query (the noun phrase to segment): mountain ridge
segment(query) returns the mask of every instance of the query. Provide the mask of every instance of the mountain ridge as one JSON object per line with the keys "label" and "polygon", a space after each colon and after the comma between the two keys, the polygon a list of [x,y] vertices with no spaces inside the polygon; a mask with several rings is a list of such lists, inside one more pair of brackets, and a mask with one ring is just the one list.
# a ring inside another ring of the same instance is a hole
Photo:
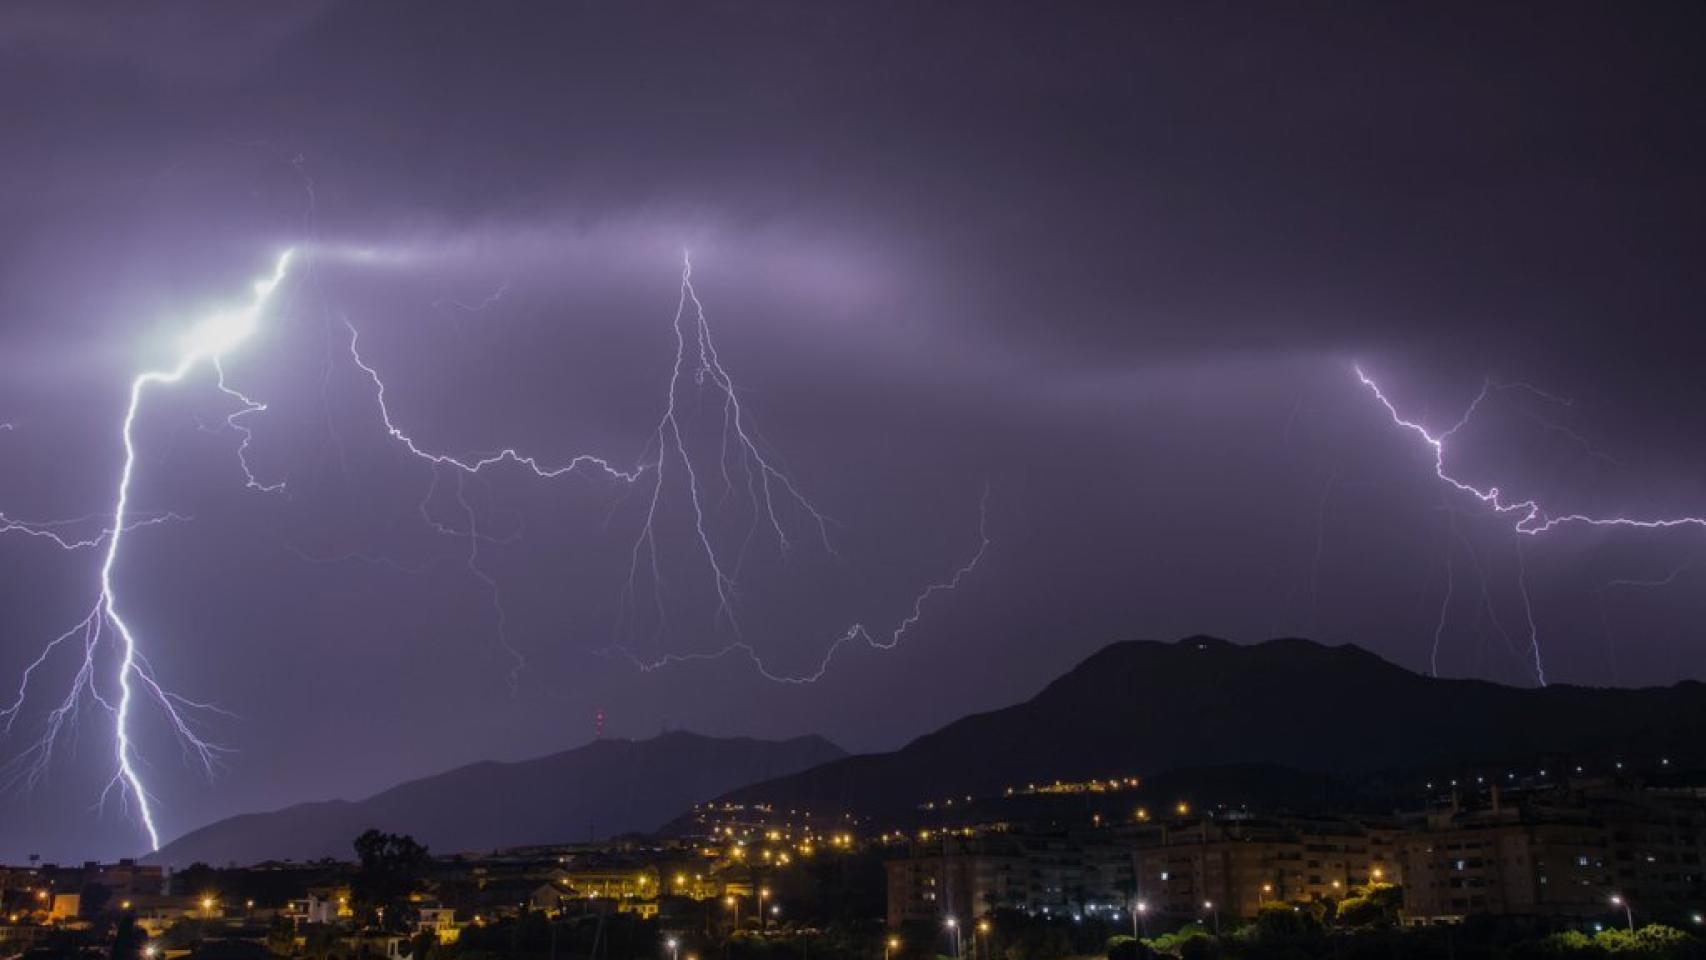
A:
{"label": "mountain ridge", "polygon": [[[739,784],[782,774],[846,755],[840,748],[817,734],[772,741],[746,737],[716,738],[685,732],[670,732],[645,740],[601,739],[565,751],[517,761],[478,761],[395,785],[359,800],[336,799],[304,802],[269,811],[238,814],[188,832],[145,859],[181,867],[197,861],[215,864],[350,857],[353,838],[368,827],[412,834],[436,852],[460,852],[651,831],[679,811]],[[580,789],[582,783],[596,783],[597,790]]]}
{"label": "mountain ridge", "polygon": [[1021,703],[959,718],[890,752],[851,756],[771,781],[734,790],[717,801],[770,804],[778,808],[854,814],[897,822],[924,801],[971,794],[989,796],[1028,782],[1106,776],[1152,776],[1179,770],[1268,766],[1331,777],[1354,787],[1433,768],[1516,763],[1549,756],[1605,757],[1660,753],[1697,763],[1706,724],[1706,685],[1690,680],[1656,688],[1512,687],[1475,679],[1435,678],[1412,672],[1354,644],[1328,645],[1292,636],[1244,646],[1209,636],[1191,636],[1172,643],[1133,639],[1103,646]]}
{"label": "mountain ridge", "polygon": [[[1098,649],[1024,701],[959,718],[887,752],[850,755],[819,736],[772,741],[672,733],[648,740],[598,740],[575,749],[522,761],[482,761],[396,785],[360,801],[325,800],[228,818],[180,837],[149,859],[178,864],[349,855],[352,837],[368,826],[414,834],[438,852],[571,841],[591,836],[688,829],[697,803],[735,802],[896,823],[916,818],[921,804],[950,797],[994,797],[1025,783],[1134,775],[1175,794],[1218,791],[1224,799],[1269,805],[1414,804],[1423,772],[1501,764],[1501,771],[1564,756],[1595,760],[1665,756],[1679,770],[1706,770],[1706,684],[1693,680],[1653,688],[1513,687],[1477,679],[1429,677],[1398,666],[1361,647],[1289,637],[1245,645],[1199,634],[1175,641],[1125,640]],[[473,799],[447,804],[436,799],[448,792]],[[516,798],[546,798],[532,807]]]}

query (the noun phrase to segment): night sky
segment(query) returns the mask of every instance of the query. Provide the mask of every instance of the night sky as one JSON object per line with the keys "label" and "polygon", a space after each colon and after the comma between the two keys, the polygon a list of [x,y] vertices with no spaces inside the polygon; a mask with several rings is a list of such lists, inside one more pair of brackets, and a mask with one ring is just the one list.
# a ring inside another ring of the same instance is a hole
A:
{"label": "night sky", "polygon": [[[1550,683],[1647,685],[1705,676],[1706,531],[1562,527],[1533,537],[1433,475],[1432,451],[1356,379],[1360,364],[1405,415],[1443,432],[1493,383],[1447,451],[1453,476],[1564,513],[1655,518],[1706,515],[1706,382],[1699,376],[1706,291],[1706,10],[1689,4],[563,4],[72,7],[44,2],[0,12],[0,434],[0,511],[10,522],[92,517],[62,530],[97,536],[112,516],[130,378],[172,360],[177,333],[214,308],[242,303],[285,248],[298,253],[253,336],[223,358],[228,383],[257,401],[247,461],[274,493],[246,487],[232,411],[208,367],[144,395],[131,509],[186,517],[126,533],[114,578],[126,620],[164,687],[229,712],[185,711],[224,752],[212,781],[185,759],[159,711],[140,699],[132,724],[163,840],[231,813],[372,791],[472,760],[526,758],[606,735],[823,733],[850,750],[888,749],[955,717],[1020,699],[1109,641],[1213,633],[1246,643],[1284,634],[1359,644],[1412,669],[1526,685]],[[469,476],[425,462],[387,434],[373,384],[348,351],[353,326],[396,426],[427,450],[472,459],[509,447],[556,464],[588,452],[628,470],[653,461],[670,378],[683,253],[758,450],[826,517],[832,555],[798,502],[777,496],[787,553],[722,445],[725,403],[712,378],[681,377],[678,418],[700,470],[705,528],[730,566],[737,633],[718,607],[680,470],[668,473],[655,518],[658,582],[644,553],[625,593],[652,486],[583,473],[543,481],[511,462]],[[115,858],[147,847],[113,775],[112,718],[87,697],[33,787],[30,751],[81,663],[78,638],[39,667],[5,741],[0,858]],[[0,691],[98,600],[101,549],[67,551],[16,529],[0,536]],[[745,641],[775,677],[809,676],[855,622],[886,643],[920,594],[978,557],[955,591],[934,591],[894,648],[842,644],[816,684],[775,683],[745,653],[647,666]],[[95,655],[95,692],[115,692],[112,637]]]}

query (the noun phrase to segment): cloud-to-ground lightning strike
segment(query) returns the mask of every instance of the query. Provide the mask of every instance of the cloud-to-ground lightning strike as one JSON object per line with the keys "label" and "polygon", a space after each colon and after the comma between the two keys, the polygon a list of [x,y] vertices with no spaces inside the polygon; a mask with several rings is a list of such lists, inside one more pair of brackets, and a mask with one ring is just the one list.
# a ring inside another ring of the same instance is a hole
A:
{"label": "cloud-to-ground lightning strike", "polygon": [[[979,564],[987,548],[987,490],[980,505],[978,549],[943,581],[930,584],[914,597],[909,613],[884,637],[856,623],[830,644],[813,672],[796,676],[769,670],[756,647],[742,636],[736,614],[736,581],[747,546],[760,527],[768,529],[784,557],[792,552],[789,513],[806,521],[830,556],[829,520],[765,454],[733,379],[719,357],[705,309],[693,287],[691,260],[684,256],[678,303],[672,324],[675,348],[662,409],[635,467],[624,469],[605,457],[584,453],[552,466],[509,446],[492,454],[461,456],[430,451],[397,424],[380,373],[361,355],[358,329],[347,321],[349,358],[371,383],[381,420],[389,437],[432,468],[432,482],[421,502],[421,515],[437,532],[470,538],[469,571],[488,588],[497,616],[497,642],[510,655],[512,691],[525,661],[510,641],[498,581],[481,566],[480,544],[507,542],[482,531],[464,487],[466,479],[507,463],[547,480],[579,474],[644,490],[644,512],[629,554],[624,604],[632,605],[642,570],[649,573],[659,610],[662,604],[657,527],[669,471],[680,469],[692,517],[694,543],[718,602],[714,619],[726,624],[736,639],[719,649],[643,660],[624,647],[607,648],[646,672],[671,664],[745,654],[764,678],[789,684],[820,680],[840,647],[860,639],[876,650],[896,647],[922,616],[931,597],[956,588]],[[125,534],[147,526],[186,518],[174,513],[142,513],[131,509],[131,487],[137,463],[136,423],[148,388],[178,383],[205,365],[213,370],[213,386],[236,403],[222,425],[238,435],[237,458],[248,488],[264,492],[282,490],[284,482],[261,480],[247,459],[253,435],[243,420],[268,408],[229,383],[222,358],[252,336],[291,263],[292,251],[285,252],[245,306],[207,316],[182,338],[174,365],[138,374],[131,382],[120,432],[124,454],[111,513],[60,521],[26,521],[0,514],[0,532],[42,539],[63,550],[100,549],[97,597],[80,620],[50,641],[25,668],[13,699],[0,709],[0,734],[11,733],[32,694],[33,682],[61,647],[79,651],[66,695],[47,712],[42,735],[2,770],[15,782],[33,783],[45,774],[59,739],[89,700],[112,716],[115,770],[103,793],[133,804],[153,850],[161,842],[152,799],[142,777],[134,726],[139,697],[155,701],[186,754],[211,772],[220,748],[199,737],[188,714],[219,708],[173,694],[159,683],[133,628],[122,612],[116,575]],[[716,465],[697,463],[678,410],[688,377],[698,387],[710,386],[721,409],[722,435]],[[732,560],[712,532],[705,478],[719,475],[729,492],[737,488],[737,472],[751,510],[751,524]],[[455,472],[455,498],[467,521],[461,528],[435,518],[430,508],[443,468]],[[114,680],[104,680],[103,658],[117,659]]]}
{"label": "cloud-to-ground lightning strike", "polygon": [[[443,533],[481,538],[460,487],[463,479],[508,462],[542,479],[556,479],[577,472],[626,485],[646,483],[644,515],[629,554],[629,572],[623,602],[633,604],[643,566],[649,572],[655,595],[662,578],[658,566],[657,523],[669,470],[679,468],[684,478],[698,552],[718,601],[715,615],[736,634],[736,640],[714,651],[667,655],[648,662],[619,645],[608,649],[646,672],[673,663],[718,659],[737,652],[746,655],[765,678],[794,684],[820,679],[838,648],[860,638],[876,649],[893,648],[922,616],[924,604],[936,593],[954,589],[981,559],[989,542],[980,519],[980,542],[975,554],[943,582],[931,584],[915,598],[911,611],[884,641],[857,623],[831,643],[815,671],[797,677],[769,671],[752,644],[740,636],[735,593],[739,561],[730,562],[708,529],[709,497],[702,480],[709,468],[695,461],[678,412],[685,377],[712,388],[721,405],[722,437],[716,470],[729,490],[736,484],[730,467],[731,449],[754,516],[747,540],[760,524],[767,526],[785,556],[795,547],[783,518],[789,505],[807,518],[826,552],[833,555],[828,518],[807,499],[793,481],[765,455],[730,374],[720,360],[705,309],[692,284],[692,259],[684,254],[677,307],[671,323],[676,348],[661,411],[637,465],[624,470],[602,455],[581,454],[551,466],[509,447],[477,458],[430,451],[396,423],[387,400],[386,386],[377,369],[361,355],[359,330],[349,324],[349,350],[353,363],[371,382],[384,429],[409,453],[434,467],[456,470],[459,502],[469,519],[466,529],[455,529],[431,517],[423,499],[422,512],[428,523]],[[478,566],[477,546],[470,546],[469,571],[490,589],[499,617],[498,642],[512,657],[511,687],[522,660],[503,632],[504,615],[494,579]]]}
{"label": "cloud-to-ground lightning strike", "polygon": [[[1571,401],[1524,383],[1500,384],[1488,379],[1454,425],[1436,433],[1416,421],[1405,418],[1373,379],[1359,367],[1352,367],[1358,379],[1383,406],[1394,424],[1419,436],[1432,449],[1435,475],[1447,484],[1487,505],[1496,514],[1516,518],[1511,528],[1515,534],[1532,536],[1570,525],[1658,530],[1686,527],[1706,527],[1706,516],[1657,517],[1601,516],[1583,513],[1551,514],[1535,499],[1508,499],[1497,485],[1479,486],[1449,472],[1446,462],[1446,442],[1467,425],[1492,389],[1524,389],[1554,403],[1569,406]],[[1533,607],[1528,589],[1526,565],[1520,538],[1517,542],[1517,588],[1528,627],[1532,667],[1541,686],[1547,683]],[[1542,420],[1543,426],[1563,432],[1579,443],[1588,453],[1605,460],[1604,456],[1571,431]],[[1433,671],[1437,675],[1438,644],[1446,613],[1442,604],[1441,617],[1434,636]],[[1445,604],[1450,602],[1449,580]],[[1486,603],[1483,572],[1483,599]]]}
{"label": "cloud-to-ground lightning strike", "polygon": [[[43,736],[14,761],[13,774],[31,782],[43,773],[65,724],[74,720],[86,696],[112,715],[115,769],[102,797],[117,791],[122,802],[133,803],[152,849],[158,849],[160,839],[151,796],[141,776],[133,723],[139,695],[151,696],[186,752],[210,770],[220,748],[198,737],[185,712],[217,708],[173,694],[159,683],[134,630],[121,611],[115,574],[126,532],[176,517],[171,513],[132,518],[130,499],[137,458],[135,426],[147,388],[178,383],[205,364],[215,369],[216,387],[242,405],[225,422],[242,436],[238,454],[249,487],[261,490],[278,490],[279,485],[259,482],[245,458],[251,434],[237,419],[267,408],[227,384],[221,358],[253,335],[274,293],[283,281],[293,253],[288,250],[279,256],[271,275],[255,283],[249,303],[204,317],[181,338],[175,364],[139,374],[131,381],[119,433],[124,453],[110,516],[100,518],[108,524],[93,538],[76,539],[56,533],[56,524],[0,520],[0,532],[19,532],[48,539],[63,550],[102,547],[97,596],[84,618],[52,640],[24,670],[14,700],[0,710],[0,730],[9,733],[29,697],[31,680],[60,646],[77,637],[82,658],[65,697],[48,713]],[[98,658],[105,644],[116,656],[115,695],[100,683]]]}

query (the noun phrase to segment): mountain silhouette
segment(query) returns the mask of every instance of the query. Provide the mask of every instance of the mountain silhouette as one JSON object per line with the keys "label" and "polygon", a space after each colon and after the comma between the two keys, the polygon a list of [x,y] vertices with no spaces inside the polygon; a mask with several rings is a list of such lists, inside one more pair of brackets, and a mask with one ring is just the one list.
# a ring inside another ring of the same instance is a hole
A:
{"label": "mountain silhouette", "polygon": [[247,864],[269,860],[353,859],[352,839],[368,828],[411,834],[437,854],[541,843],[582,841],[653,830],[686,807],[745,783],[771,778],[843,756],[845,752],[821,737],[809,736],[780,741],[708,737],[678,731],[647,740],[599,740],[578,748],[519,762],[480,762],[402,784],[358,802],[339,800],[299,804],[276,811],[235,816],[195,830],[164,846],[148,860],[182,867],[194,862]]}
{"label": "mountain silhouette", "polygon": [[[1285,805],[1350,803],[1389,809],[1415,801],[1426,776],[1533,776],[1550,762],[1554,778],[1584,763],[1603,773],[1622,761],[1632,770],[1698,770],[1706,756],[1706,686],[1693,680],[1664,688],[1511,687],[1477,680],[1437,679],[1410,672],[1356,646],[1327,646],[1303,639],[1280,639],[1246,646],[1200,635],[1171,643],[1130,641],[1103,648],[1024,703],[959,719],[890,753],[853,756],[732,791],[718,801],[771,804],[775,809],[872,817],[888,823],[939,821],[944,800],[1001,796],[1010,788],[1099,777],[1139,777],[1167,796],[1206,792],[1205,799]],[[930,818],[917,811],[934,800]]]}

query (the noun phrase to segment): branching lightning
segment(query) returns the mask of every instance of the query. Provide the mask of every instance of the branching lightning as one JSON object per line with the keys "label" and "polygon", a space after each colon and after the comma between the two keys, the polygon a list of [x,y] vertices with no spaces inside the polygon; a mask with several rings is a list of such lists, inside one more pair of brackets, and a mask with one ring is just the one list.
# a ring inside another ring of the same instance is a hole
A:
{"label": "branching lightning", "polygon": [[[403,449],[435,470],[420,511],[437,532],[469,537],[468,569],[491,593],[498,619],[497,641],[512,658],[511,687],[523,661],[504,633],[505,617],[496,581],[479,564],[481,534],[460,485],[466,478],[509,463],[547,481],[577,473],[642,490],[645,508],[629,554],[629,574],[624,591],[624,606],[632,610],[644,573],[654,589],[654,600],[661,611],[658,526],[668,478],[678,469],[684,480],[697,552],[718,602],[714,617],[728,626],[737,639],[716,650],[643,659],[620,645],[608,650],[648,672],[667,665],[745,655],[764,678],[785,683],[809,683],[821,678],[839,647],[859,639],[878,649],[893,648],[922,616],[925,604],[935,594],[953,589],[976,567],[989,543],[984,520],[980,519],[978,549],[947,580],[927,586],[915,599],[910,613],[883,639],[857,623],[830,644],[815,671],[797,677],[768,670],[756,648],[741,636],[737,612],[738,559],[731,560],[708,526],[711,498],[704,481],[713,468],[727,490],[743,487],[754,517],[750,535],[763,525],[785,556],[797,548],[785,519],[790,509],[803,518],[827,554],[834,555],[827,516],[808,500],[793,480],[765,454],[734,380],[720,359],[705,308],[692,283],[692,258],[684,254],[677,305],[672,321],[675,349],[661,411],[637,465],[624,469],[605,456],[584,453],[551,465],[509,446],[487,456],[467,457],[430,450],[399,425],[392,412],[381,374],[361,353],[359,330],[348,324],[351,362],[370,380],[384,429]],[[695,459],[678,411],[689,378],[695,386],[710,389],[721,409],[722,435],[715,468]],[[442,467],[453,471],[458,481],[457,498],[467,519],[460,530],[434,517],[428,507]],[[496,301],[502,290],[481,304],[482,309]]]}
{"label": "branching lightning", "polygon": [[1395,424],[1420,436],[1433,450],[1435,475],[1459,491],[1473,496],[1499,514],[1515,516],[1514,531],[1519,534],[1536,535],[1567,525],[1583,525],[1648,529],[1665,529],[1683,527],[1706,527],[1706,516],[1690,516],[1647,518],[1620,516],[1600,516],[1582,513],[1550,514],[1536,499],[1509,500],[1497,485],[1482,487],[1458,478],[1447,470],[1445,442],[1465,426],[1486,397],[1493,384],[1486,383],[1457,423],[1440,433],[1433,433],[1420,423],[1406,419],[1386,396],[1378,385],[1359,368],[1354,368],[1358,379],[1386,409]]}
{"label": "branching lightning", "polygon": [[[13,701],[0,710],[0,732],[10,733],[31,692],[31,682],[57,650],[71,641],[81,654],[68,691],[47,714],[42,736],[9,765],[11,780],[32,783],[43,777],[59,739],[89,700],[111,715],[114,735],[114,772],[101,796],[117,793],[123,803],[133,804],[153,850],[160,846],[153,799],[142,778],[134,725],[139,696],[154,701],[186,754],[210,772],[221,749],[195,733],[190,714],[217,707],[182,697],[162,687],[141,647],[138,636],[122,612],[115,574],[127,532],[179,517],[174,514],[133,515],[130,500],[137,459],[135,424],[149,387],[177,384],[204,365],[213,367],[217,389],[238,401],[239,407],[225,422],[242,436],[237,453],[250,488],[276,491],[282,484],[258,481],[246,458],[251,434],[239,419],[267,408],[228,384],[221,358],[253,335],[272,296],[285,277],[292,252],[280,255],[270,276],[256,283],[248,304],[204,317],[180,341],[177,362],[168,368],[143,372],[132,379],[119,432],[124,454],[110,515],[99,518],[107,524],[93,537],[79,538],[59,533],[64,523],[36,523],[0,519],[0,532],[15,532],[46,539],[62,550],[101,548],[97,597],[81,620],[49,642],[23,672]],[[103,685],[99,659],[104,648],[116,655],[117,665],[110,685]]]}
{"label": "branching lightning", "polygon": [[964,578],[972,573],[981,561],[991,543],[987,530],[987,506],[988,492],[986,487],[979,509],[979,542],[973,554],[942,581],[928,585],[914,597],[909,613],[884,636],[875,635],[863,624],[855,623],[829,645],[815,669],[804,674],[779,674],[767,668],[758,650],[746,640],[736,640],[717,650],[699,653],[669,654],[650,660],[641,659],[623,648],[613,648],[613,652],[623,657],[643,671],[648,672],[670,665],[688,662],[713,660],[737,653],[746,656],[762,676],[771,681],[795,685],[815,683],[826,674],[831,661],[839,649],[849,642],[861,641],[876,650],[889,650],[899,645],[909,630],[922,618],[925,606],[935,594],[955,590]]}
{"label": "branching lightning", "polygon": [[[1376,382],[1357,366],[1355,375],[1385,409],[1394,424],[1420,437],[1432,449],[1435,475],[1455,490],[1473,497],[1501,517],[1514,518],[1511,528],[1519,537],[1516,543],[1516,585],[1528,631],[1528,646],[1536,679],[1543,687],[1547,682],[1533,605],[1528,587],[1527,568],[1521,536],[1534,536],[1570,525],[1658,530],[1688,527],[1706,527],[1706,516],[1642,517],[1549,512],[1537,499],[1514,499],[1506,496],[1497,485],[1482,486],[1460,478],[1446,467],[1446,442],[1466,426],[1492,389],[1522,389],[1556,405],[1573,406],[1571,400],[1526,383],[1502,384],[1488,379],[1454,425],[1437,433],[1402,415]],[[1439,643],[1452,593],[1450,557],[1448,553],[1446,593],[1434,634],[1433,671],[1437,676]],[[1611,460],[1570,429],[1541,418],[1536,418],[1546,428],[1569,436],[1588,454],[1602,460]],[[1485,574],[1477,561],[1477,572],[1481,579],[1483,603],[1499,633],[1504,634],[1487,594]],[[1475,560],[1475,553],[1453,524],[1452,531]],[[1636,581],[1627,582],[1636,585],[1659,585]]]}
{"label": "branching lightning", "polygon": [[[979,544],[970,558],[916,595],[907,614],[885,634],[855,623],[828,646],[814,671],[797,677],[773,671],[739,628],[737,580],[749,545],[762,530],[783,557],[793,556],[802,529],[833,557],[829,520],[765,451],[733,377],[720,359],[705,308],[692,284],[692,261],[684,255],[672,330],[675,348],[661,410],[635,465],[628,467],[588,452],[551,464],[511,446],[480,456],[435,452],[400,425],[378,369],[362,354],[359,330],[346,320],[349,359],[371,384],[375,403],[387,437],[430,468],[430,481],[420,502],[421,517],[437,532],[468,539],[467,567],[488,591],[496,616],[495,642],[511,656],[511,689],[526,662],[511,641],[499,581],[483,565],[483,545],[509,542],[483,530],[465,485],[471,478],[499,468],[518,468],[544,481],[576,476],[637,491],[644,506],[626,561],[628,573],[621,603],[632,612],[643,580],[648,579],[661,617],[660,516],[669,483],[684,486],[694,552],[717,602],[712,622],[725,626],[735,639],[717,650],[642,659],[623,647],[608,648],[642,670],[739,654],[749,659],[764,678],[785,683],[809,683],[821,678],[842,646],[858,640],[875,649],[892,649],[919,622],[933,596],[955,589],[978,566],[987,548],[987,490],[980,506]],[[136,423],[150,388],[177,384],[206,366],[215,388],[234,402],[221,427],[237,435],[236,454],[247,489],[264,492],[283,490],[284,481],[261,478],[248,459],[254,436],[246,421],[269,407],[231,384],[223,359],[253,335],[292,262],[287,250],[244,306],[205,317],[181,340],[175,364],[136,375],[118,431],[124,453],[111,512],[63,521],[23,520],[0,514],[0,532],[46,541],[62,551],[100,550],[96,596],[80,620],[50,640],[24,669],[12,700],[0,707],[0,736],[12,732],[55,657],[70,657],[74,672],[65,694],[45,713],[41,735],[0,772],[0,776],[23,786],[39,782],[85,706],[93,704],[112,718],[114,771],[102,793],[134,809],[152,849],[159,849],[160,833],[137,742],[137,709],[146,701],[156,705],[188,758],[211,772],[222,750],[196,733],[195,716],[218,707],[174,694],[161,684],[121,603],[118,569],[127,533],[187,517],[137,511],[130,504],[138,454]],[[722,430],[714,462],[702,462],[680,414],[690,383],[713,397]],[[713,529],[715,505],[706,481],[719,477],[725,494],[742,493],[752,516],[747,532],[729,545]],[[442,476],[455,479],[454,496],[464,520],[449,523],[432,509]],[[357,560],[411,572],[396,561],[357,552],[321,558],[289,548],[311,562]],[[485,309],[503,297],[502,288],[474,309]]]}

